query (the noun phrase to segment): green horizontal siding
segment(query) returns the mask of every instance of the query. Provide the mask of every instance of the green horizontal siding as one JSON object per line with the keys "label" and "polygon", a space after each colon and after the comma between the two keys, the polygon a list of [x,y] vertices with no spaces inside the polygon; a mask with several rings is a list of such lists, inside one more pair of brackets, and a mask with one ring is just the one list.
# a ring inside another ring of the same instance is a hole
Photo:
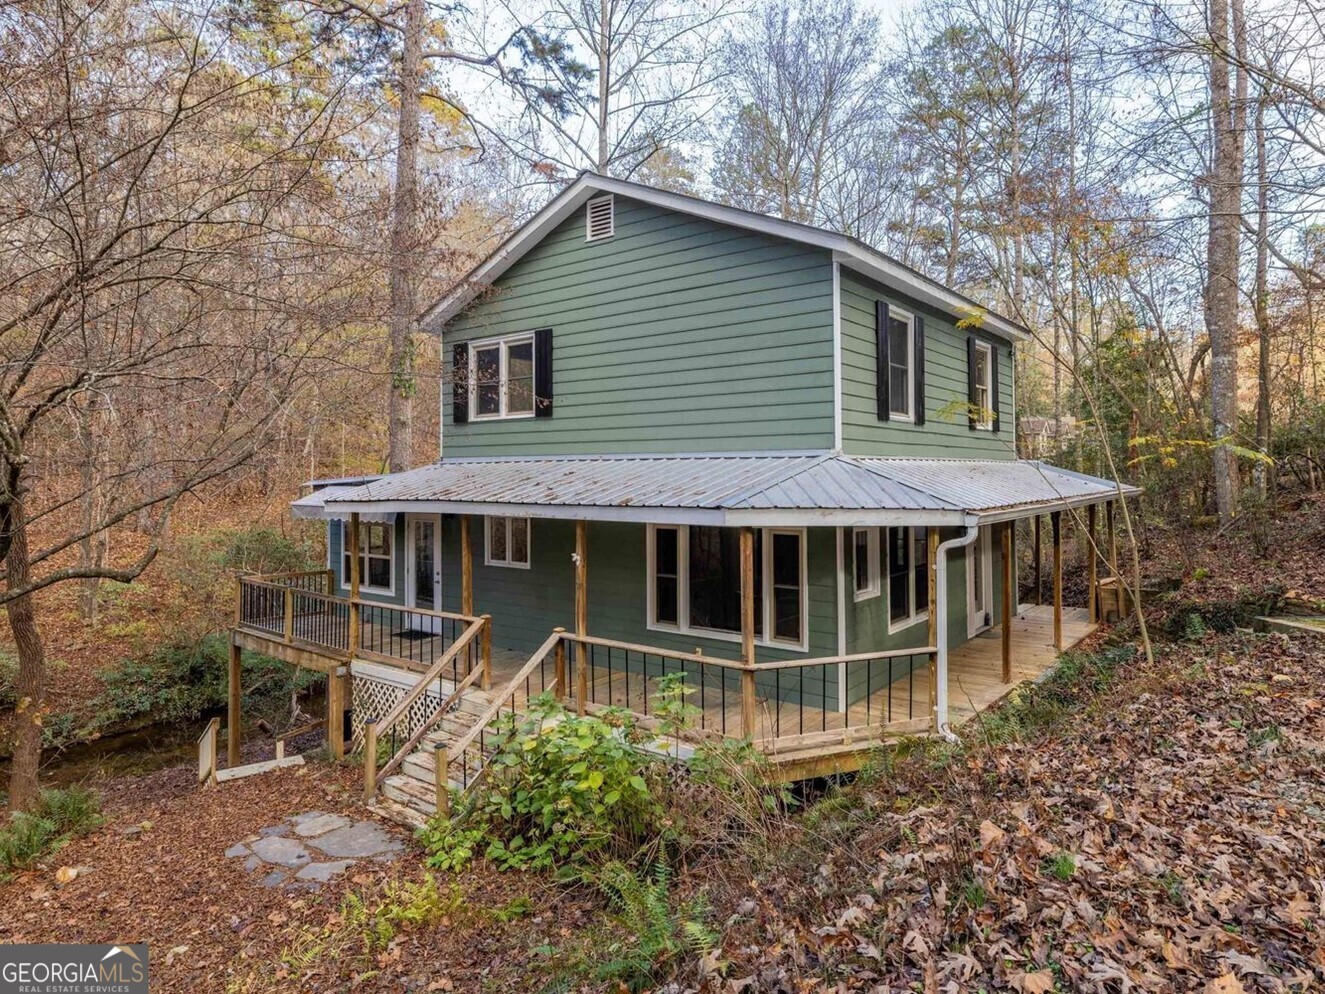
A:
{"label": "green horizontal siding", "polygon": [[726,451],[829,448],[833,439],[832,263],[827,252],[616,197],[616,236],[589,244],[584,239],[584,211],[578,210],[508,270],[492,289],[443,331],[443,357],[449,371],[452,344],[550,327],[553,331],[554,415],[549,418],[453,423],[450,376],[443,378],[443,450],[450,456]]}
{"label": "green horizontal siding", "polygon": [[[857,455],[998,459],[1015,459],[1013,382],[1014,368],[1009,344],[991,336],[980,336],[998,349],[1000,410],[1004,422],[999,433],[970,430],[967,417],[968,382],[966,340],[968,331],[956,327],[955,319],[888,289],[843,267],[840,274],[841,302],[843,451]],[[875,302],[881,299],[924,317],[926,341],[925,394],[926,425],[877,420],[876,385]]]}

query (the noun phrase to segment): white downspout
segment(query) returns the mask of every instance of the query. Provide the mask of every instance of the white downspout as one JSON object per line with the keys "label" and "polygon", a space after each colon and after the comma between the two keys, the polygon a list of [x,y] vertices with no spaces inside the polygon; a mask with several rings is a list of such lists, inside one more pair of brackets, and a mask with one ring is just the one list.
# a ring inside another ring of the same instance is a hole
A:
{"label": "white downspout", "polygon": [[941,543],[937,546],[935,563],[936,623],[936,725],[941,735],[949,742],[959,742],[958,736],[950,729],[948,707],[948,625],[947,554],[951,549],[968,547],[979,535],[979,524],[968,523],[964,535]]}

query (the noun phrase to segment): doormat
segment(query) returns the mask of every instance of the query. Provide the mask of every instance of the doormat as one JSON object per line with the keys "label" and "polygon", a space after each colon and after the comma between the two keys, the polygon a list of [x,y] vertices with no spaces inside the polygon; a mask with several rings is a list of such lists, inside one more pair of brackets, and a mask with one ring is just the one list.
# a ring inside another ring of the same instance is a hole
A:
{"label": "doormat", "polygon": [[414,629],[407,629],[392,633],[392,638],[400,639],[406,641],[417,641],[430,639],[436,637],[438,633]]}

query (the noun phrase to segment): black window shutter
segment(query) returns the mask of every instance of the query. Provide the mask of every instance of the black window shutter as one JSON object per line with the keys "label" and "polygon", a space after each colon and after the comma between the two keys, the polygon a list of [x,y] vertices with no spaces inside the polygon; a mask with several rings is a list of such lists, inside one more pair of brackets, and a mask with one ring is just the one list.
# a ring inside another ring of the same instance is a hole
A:
{"label": "black window shutter", "polygon": [[919,425],[925,425],[925,332],[923,318],[917,315],[914,319],[914,424]]}
{"label": "black window shutter", "polygon": [[1000,406],[999,349],[996,345],[990,348],[990,382],[991,406],[993,414],[992,419],[992,430],[997,433],[1000,429]]}
{"label": "black window shutter", "polygon": [[553,362],[552,329],[546,328],[534,331],[534,377],[535,417],[551,417],[553,413]]}
{"label": "black window shutter", "polygon": [[453,346],[452,383],[453,388],[452,392],[453,424],[464,424],[468,422],[469,404],[469,347],[467,343],[460,343]]}
{"label": "black window shutter", "polygon": [[890,376],[889,329],[889,305],[884,301],[876,301],[876,390],[877,418],[881,421],[888,421],[890,417],[890,399],[889,392]]}
{"label": "black window shutter", "polygon": [[977,429],[981,414],[976,407],[977,402],[976,385],[976,356],[977,344],[974,336],[967,335],[968,388],[968,428],[973,431]]}

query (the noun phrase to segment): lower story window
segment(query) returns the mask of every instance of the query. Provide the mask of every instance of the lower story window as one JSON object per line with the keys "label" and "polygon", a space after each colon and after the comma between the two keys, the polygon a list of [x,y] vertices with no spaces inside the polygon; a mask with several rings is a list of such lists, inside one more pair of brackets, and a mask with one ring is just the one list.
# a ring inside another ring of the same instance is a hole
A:
{"label": "lower story window", "polygon": [[928,585],[928,528],[895,527],[887,529],[889,618],[891,627],[901,627],[927,617],[929,605]]}
{"label": "lower story window", "polygon": [[488,565],[528,568],[530,564],[530,519],[526,517],[491,516],[486,519],[486,555],[485,560]]}
{"label": "lower story window", "polygon": [[[649,623],[653,626],[697,633],[741,634],[741,587],[740,532],[737,528],[706,526],[658,526],[650,526],[648,557],[651,589]],[[806,594],[804,536],[802,530],[761,529],[754,532],[755,637],[773,642],[804,646],[806,636],[805,615]]]}
{"label": "lower story window", "polygon": [[[392,542],[393,525],[381,522],[359,522],[359,554],[360,588],[389,592],[392,588],[393,570]],[[352,566],[349,522],[342,521],[342,579],[345,586],[349,586]]]}

